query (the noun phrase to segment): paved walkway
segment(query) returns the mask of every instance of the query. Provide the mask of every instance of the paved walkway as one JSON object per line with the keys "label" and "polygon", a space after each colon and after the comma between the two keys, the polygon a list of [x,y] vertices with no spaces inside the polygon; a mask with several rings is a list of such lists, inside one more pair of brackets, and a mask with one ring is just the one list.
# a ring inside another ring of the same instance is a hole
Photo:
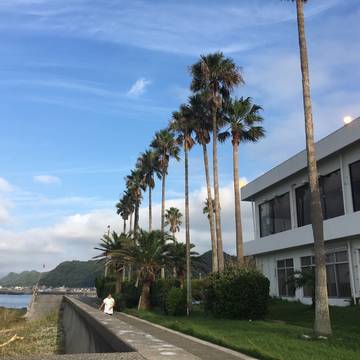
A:
{"label": "paved walkway", "polygon": [[[204,360],[256,360],[256,359],[226,348],[183,334],[149,322],[123,313],[115,313],[114,316],[120,320],[129,324],[150,335],[184,350]],[[85,302],[94,306],[94,300],[82,299]]]}

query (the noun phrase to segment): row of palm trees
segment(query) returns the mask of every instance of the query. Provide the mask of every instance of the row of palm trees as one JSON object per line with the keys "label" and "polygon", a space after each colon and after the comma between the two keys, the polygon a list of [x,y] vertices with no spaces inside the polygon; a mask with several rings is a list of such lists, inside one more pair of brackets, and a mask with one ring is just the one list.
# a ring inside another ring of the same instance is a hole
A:
{"label": "row of palm trees", "polygon": [[[224,57],[220,52],[201,57],[199,61],[189,69],[192,76],[191,89],[194,93],[185,107],[180,107],[180,115],[189,108],[197,124],[190,133],[188,123],[185,128],[178,123],[179,115],[174,116],[172,128],[183,136],[183,144],[186,160],[184,165],[186,170],[188,165],[188,152],[194,144],[189,139],[189,134],[194,132],[197,141],[203,148],[205,172],[207,185],[207,202],[211,241],[213,253],[212,266],[213,271],[222,271],[224,267],[220,206],[217,147],[218,131],[222,129],[223,121],[229,123],[229,133],[232,137],[233,150],[236,235],[237,256],[239,263],[243,262],[242,246],[241,213],[239,198],[237,149],[240,142],[245,140],[256,141],[263,136],[263,129],[257,125],[261,120],[259,113],[260,108],[256,106],[253,110],[253,115],[249,116],[250,121],[244,134],[243,121],[244,117],[241,112],[237,113],[232,105],[237,102],[239,108],[243,107],[244,99],[234,100],[230,99],[230,94],[234,87],[244,84],[244,80],[241,73],[232,60]],[[313,232],[314,244],[316,289],[315,290],[315,310],[314,331],[315,335],[330,335],[332,331],[329,313],[323,224],[314,138],[307,45],[305,33],[304,4],[308,0],[292,0],[296,5],[303,97],[308,170],[311,200],[311,220]],[[162,198],[161,229],[164,230],[165,188],[165,180],[170,155],[158,152],[159,160],[161,155],[162,167],[159,174],[162,179]],[[212,133],[213,175],[214,203],[211,191],[207,150],[207,145],[210,141],[210,133]],[[189,235],[187,171],[185,171],[185,208],[186,242],[190,243]],[[167,130],[163,130],[169,137],[174,138]],[[225,140],[229,135],[221,135],[220,139]],[[134,200],[135,211],[139,203]],[[151,211],[149,203],[149,225]],[[173,157],[178,158],[178,150]],[[128,196],[129,188],[123,196]],[[128,215],[133,213],[128,209]],[[258,128],[253,130],[252,125]],[[164,166],[166,162],[166,173]]]}

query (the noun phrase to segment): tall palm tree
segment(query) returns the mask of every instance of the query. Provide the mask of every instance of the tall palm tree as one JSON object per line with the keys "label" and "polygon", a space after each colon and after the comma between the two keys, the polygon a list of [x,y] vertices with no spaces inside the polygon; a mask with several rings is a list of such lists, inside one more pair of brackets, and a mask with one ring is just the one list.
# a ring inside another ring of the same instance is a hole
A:
{"label": "tall palm tree", "polygon": [[184,149],[185,164],[184,174],[185,172],[185,228],[186,250],[186,259],[187,269],[186,273],[187,283],[187,314],[189,315],[192,303],[191,288],[191,269],[190,246],[189,200],[189,178],[188,174],[189,170],[188,161],[188,155],[195,142],[194,138],[192,137],[193,131],[193,125],[192,121],[191,110],[189,106],[184,104],[180,106],[179,111],[173,112],[173,116],[169,126],[170,129],[174,131],[178,135],[177,139]]}
{"label": "tall palm tree", "polygon": [[140,230],[139,234],[134,244],[125,249],[121,250],[120,254],[134,265],[138,269],[138,276],[142,283],[142,289],[138,307],[141,310],[146,310],[150,309],[150,288],[160,270],[164,265],[166,263],[165,246],[166,241],[169,240],[169,236],[158,230],[150,232]]}
{"label": "tall palm tree", "polygon": [[[196,141],[202,146],[205,175],[206,180],[207,196],[208,198],[212,198],[211,186],[209,170],[209,162],[208,158],[207,145],[210,141],[210,134],[212,127],[212,123],[211,112],[208,105],[209,105],[208,99],[205,94],[199,93],[190,97],[189,100],[193,118],[195,137]],[[215,230],[214,213],[215,203],[211,201],[208,205],[208,217],[210,229],[210,233],[212,252],[212,272],[218,272],[218,263],[217,244]]]}
{"label": "tall palm tree", "polygon": [[161,175],[162,181],[162,194],[161,217],[161,231],[164,232],[165,216],[165,195],[166,179],[170,158],[174,158],[179,161],[179,146],[175,138],[173,133],[167,129],[163,129],[156,133],[154,138],[152,141],[150,146],[156,151],[158,159],[159,171]]}
{"label": "tall palm tree", "polygon": [[[186,244],[173,242],[165,245],[165,255],[167,264],[174,269],[175,278],[179,280],[181,289],[184,285],[185,275],[187,271],[186,251]],[[195,246],[192,244],[190,244],[190,251],[191,261],[196,261],[195,257],[199,254],[195,251],[191,251]]]}
{"label": "tall palm tree", "polygon": [[326,267],[322,210],[321,205],[315,147],[314,142],[314,136],[310,85],[309,68],[305,30],[305,25],[303,3],[307,0],[296,0],[298,35],[302,78],[303,98],[305,125],[306,143],[309,183],[310,187],[311,207],[311,220],[314,240],[315,270],[315,312],[314,331],[315,335],[323,335],[328,336],[332,333],[329,311],[327,285]]}
{"label": "tall palm tree", "polygon": [[142,190],[144,190],[144,185],[142,181],[142,175],[140,170],[138,169],[134,169],[136,170],[131,170],[131,174],[129,175],[125,178],[126,182],[127,190],[130,193],[134,200],[134,231],[133,229],[134,235],[135,239],[137,235],[139,230],[139,209],[142,197]]}
{"label": "tall palm tree", "polygon": [[112,265],[115,271],[116,279],[115,293],[121,293],[122,289],[123,273],[125,268],[126,262],[125,258],[121,252],[131,244],[130,236],[123,233],[119,235],[114,231],[110,234],[105,234],[101,239],[100,243],[97,247],[93,248],[102,252],[93,258],[101,260],[105,260],[106,265]]}
{"label": "tall palm tree", "polygon": [[182,216],[183,216],[179,209],[174,207],[171,207],[165,211],[165,226],[169,226],[169,229],[172,234],[174,238],[174,242],[176,242],[175,233],[180,231],[180,227],[182,223]]}
{"label": "tall palm tree", "polygon": [[145,189],[148,189],[149,201],[148,199],[149,205],[148,203],[149,209],[149,232],[153,231],[152,230],[152,191],[155,186],[155,180],[154,178],[155,174],[161,177],[160,170],[158,164],[158,158],[156,152],[153,150],[147,150],[141,154],[137,161],[137,167],[140,171],[142,177],[142,181]]}
{"label": "tall palm tree", "polygon": [[259,113],[262,108],[254,103],[253,105],[251,98],[231,99],[227,102],[225,112],[225,120],[228,126],[223,132],[219,134],[219,141],[222,142],[231,137],[233,152],[233,175],[234,189],[235,211],[236,237],[236,244],[237,260],[240,266],[244,265],[243,242],[242,232],[241,213],[240,190],[239,179],[238,156],[238,147],[241,142],[255,142],[265,135],[264,129],[260,125],[263,120]]}
{"label": "tall palm tree", "polygon": [[224,99],[228,98],[231,90],[236,86],[244,82],[240,71],[231,58],[226,58],[220,51],[206,56],[201,56],[200,60],[191,67],[190,71],[192,75],[191,90],[198,92],[204,92],[209,96],[211,105],[212,126],[213,136],[213,173],[214,187],[215,209],[215,218],[217,242],[218,260],[218,265],[219,271],[224,271],[224,259],[221,227],[220,204],[218,168],[217,145],[218,113],[221,109]]}
{"label": "tall palm tree", "polygon": [[204,201],[203,213],[209,220],[210,218],[210,207],[214,208],[215,206],[215,202],[213,198],[211,202],[210,203],[209,198],[206,198],[205,203]]}

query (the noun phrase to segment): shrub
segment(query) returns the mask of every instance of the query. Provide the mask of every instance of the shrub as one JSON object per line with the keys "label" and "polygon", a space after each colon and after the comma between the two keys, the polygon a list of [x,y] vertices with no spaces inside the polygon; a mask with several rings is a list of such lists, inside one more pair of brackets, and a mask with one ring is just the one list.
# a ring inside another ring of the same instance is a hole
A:
{"label": "shrub", "polygon": [[258,271],[253,269],[239,268],[230,268],[221,273],[214,274],[209,277],[209,281],[205,289],[205,311],[210,313],[216,317],[220,317],[236,319],[259,319],[264,317],[268,311],[269,291],[269,280],[262,274]]}
{"label": "shrub", "polygon": [[115,305],[114,310],[117,311],[123,311],[125,309],[126,305],[126,303],[123,294],[114,294],[113,297],[115,301]]}
{"label": "shrub", "polygon": [[166,299],[169,292],[173,287],[178,288],[180,285],[179,281],[175,279],[160,279],[158,280],[152,284],[150,291],[150,298],[151,306],[154,307],[159,308],[165,311],[166,307]]}
{"label": "shrub", "polygon": [[122,296],[124,303],[124,304],[126,308],[130,308],[137,307],[138,305],[139,298],[141,293],[141,285],[140,283],[138,287],[135,287],[135,282],[133,281],[127,281],[123,283],[121,298]]}
{"label": "shrub", "polygon": [[207,287],[209,282],[208,278],[204,278],[202,279],[193,279],[192,282],[192,296],[193,300],[203,303],[205,299],[205,290]]}
{"label": "shrub", "polygon": [[97,295],[98,297],[102,299],[106,297],[109,293],[114,294],[115,294],[115,278],[113,277],[106,277],[102,276],[95,279],[95,284]]}
{"label": "shrub", "polygon": [[178,316],[185,315],[186,313],[186,290],[184,289],[176,288],[172,288],[168,293],[166,299],[166,307],[165,305],[166,314],[172,316]]}

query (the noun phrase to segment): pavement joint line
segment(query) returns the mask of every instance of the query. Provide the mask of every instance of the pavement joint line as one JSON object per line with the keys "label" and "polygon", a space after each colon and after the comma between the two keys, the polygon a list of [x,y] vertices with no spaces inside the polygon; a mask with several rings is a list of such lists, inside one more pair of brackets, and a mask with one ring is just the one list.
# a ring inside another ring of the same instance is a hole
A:
{"label": "pavement joint line", "polygon": [[224,352],[228,354],[238,358],[242,360],[259,360],[255,358],[236,351],[207,341],[191,336],[157,324],[151,322],[132,315],[127,314],[122,312],[118,313],[132,319],[137,320],[146,324],[153,326],[157,328],[177,335],[192,341]]}

